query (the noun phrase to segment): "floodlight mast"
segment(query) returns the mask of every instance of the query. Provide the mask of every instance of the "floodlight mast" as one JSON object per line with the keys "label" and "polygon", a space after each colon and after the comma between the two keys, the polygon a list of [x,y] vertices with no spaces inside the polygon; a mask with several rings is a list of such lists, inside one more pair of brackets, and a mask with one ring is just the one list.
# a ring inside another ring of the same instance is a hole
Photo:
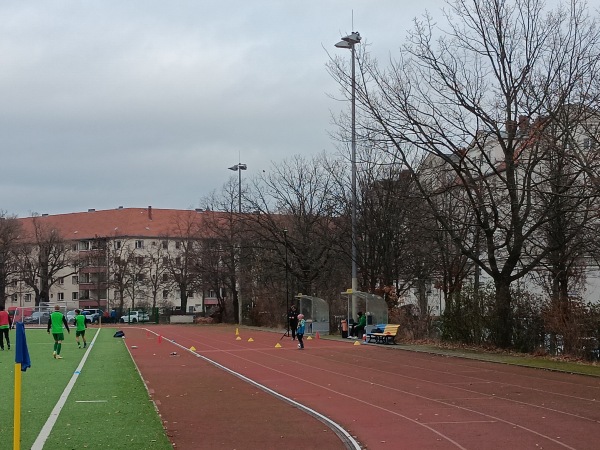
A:
{"label": "floodlight mast", "polygon": [[[355,45],[360,43],[361,37],[359,32],[354,31],[350,35],[343,37],[341,41],[334,45],[338,48],[351,49],[351,146],[352,190],[351,213],[351,248],[352,270],[352,292],[358,291],[357,268],[357,249],[356,245],[357,237],[357,220],[356,216],[357,202],[356,159],[356,92],[355,69]],[[357,301],[354,295],[352,297],[352,317],[356,316]]]}
{"label": "floodlight mast", "polygon": [[[238,214],[242,214],[241,193],[242,185],[241,172],[248,169],[246,164],[239,163],[227,169],[238,172]],[[238,271],[238,275],[236,278],[238,285],[238,324],[241,325],[242,323],[242,304],[241,287],[241,283],[239,278],[241,275],[241,271]],[[239,246],[241,253],[241,236]],[[241,262],[241,255],[240,260]]]}

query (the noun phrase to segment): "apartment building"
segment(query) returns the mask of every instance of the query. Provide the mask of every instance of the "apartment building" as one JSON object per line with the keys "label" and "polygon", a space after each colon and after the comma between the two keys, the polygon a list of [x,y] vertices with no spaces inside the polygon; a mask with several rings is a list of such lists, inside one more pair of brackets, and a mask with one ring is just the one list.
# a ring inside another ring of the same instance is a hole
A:
{"label": "apartment building", "polygon": [[[208,214],[213,221],[220,213],[197,210],[155,209],[150,206],[146,208],[118,208],[110,210],[98,210],[90,209],[86,212],[52,215],[44,215],[18,219],[22,226],[21,240],[33,243],[42,236],[54,233],[60,238],[60,247],[64,249],[64,261],[50,277],[50,284],[46,301],[53,303],[64,302],[69,307],[110,309],[114,307],[159,306],[181,307],[182,294],[173,281],[173,272],[167,270],[169,263],[181,265],[183,242],[197,236],[198,230],[202,230]],[[6,307],[26,307],[35,305],[36,294],[33,288],[23,281],[24,277],[16,273],[7,285]],[[218,304],[214,289],[202,290],[197,283],[192,283],[192,287],[186,293],[186,312],[208,310]],[[119,270],[127,264],[126,273]]]}

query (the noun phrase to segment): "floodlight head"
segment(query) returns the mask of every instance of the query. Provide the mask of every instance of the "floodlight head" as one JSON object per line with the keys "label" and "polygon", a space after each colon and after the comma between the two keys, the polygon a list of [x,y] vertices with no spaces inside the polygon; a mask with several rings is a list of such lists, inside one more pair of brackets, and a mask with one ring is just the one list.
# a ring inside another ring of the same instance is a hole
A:
{"label": "floodlight head", "polygon": [[351,34],[347,36],[342,38],[342,40],[350,44],[351,45],[357,44],[360,42],[361,38],[360,34],[357,32],[352,32]]}
{"label": "floodlight head", "polygon": [[245,164],[241,164],[241,163],[236,166],[240,169],[238,170],[247,170],[247,165]]}
{"label": "floodlight head", "polygon": [[230,170],[234,171],[238,171],[238,165],[234,165],[234,166],[227,168]]}
{"label": "floodlight head", "polygon": [[352,45],[349,43],[345,41],[341,41],[337,43],[336,42],[335,47],[339,48],[350,49],[352,48]]}

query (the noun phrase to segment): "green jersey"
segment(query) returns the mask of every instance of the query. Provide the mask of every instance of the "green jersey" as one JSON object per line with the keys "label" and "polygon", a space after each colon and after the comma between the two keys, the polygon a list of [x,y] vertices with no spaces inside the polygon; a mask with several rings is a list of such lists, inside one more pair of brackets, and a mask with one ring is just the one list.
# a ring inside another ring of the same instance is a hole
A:
{"label": "green jersey", "polygon": [[83,331],[87,327],[86,320],[86,316],[80,313],[81,314],[76,315],[75,318],[76,331]]}
{"label": "green jersey", "polygon": [[49,331],[51,330],[53,334],[63,333],[63,325],[64,323],[68,331],[68,326],[65,319],[63,314],[59,311],[55,311],[50,314],[50,320],[48,326]]}

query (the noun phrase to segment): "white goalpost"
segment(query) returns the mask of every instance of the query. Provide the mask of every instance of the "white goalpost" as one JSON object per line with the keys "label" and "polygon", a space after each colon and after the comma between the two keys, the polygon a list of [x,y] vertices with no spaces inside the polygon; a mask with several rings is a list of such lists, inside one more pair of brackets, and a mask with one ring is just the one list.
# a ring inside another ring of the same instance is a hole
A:
{"label": "white goalpost", "polygon": [[22,322],[28,326],[47,326],[50,315],[55,309],[55,305],[59,304],[59,311],[62,312],[66,317],[67,307],[65,304],[55,303],[44,303],[44,305],[27,307],[16,307],[14,310],[13,319],[13,323]]}

